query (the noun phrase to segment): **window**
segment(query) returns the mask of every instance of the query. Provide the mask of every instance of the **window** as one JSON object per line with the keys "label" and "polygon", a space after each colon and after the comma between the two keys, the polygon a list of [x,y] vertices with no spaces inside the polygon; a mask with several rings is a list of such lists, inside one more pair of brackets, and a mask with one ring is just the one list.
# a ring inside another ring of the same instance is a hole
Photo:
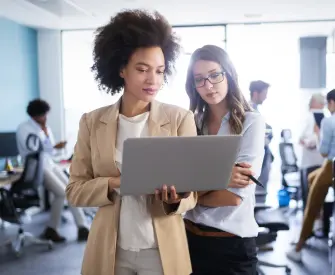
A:
{"label": "window", "polygon": [[[250,99],[249,90],[249,82],[255,80],[262,80],[270,83],[270,87],[267,100],[260,107],[260,111],[264,116],[266,120],[273,128],[274,137],[270,145],[275,156],[275,162],[272,169],[275,174],[280,174],[280,162],[278,149],[280,140],[280,131],[287,128],[292,130],[292,136],[295,141],[298,141],[308,107],[308,103],[312,94],[318,92],[327,92],[323,89],[313,90],[304,90],[299,88],[300,78],[300,66],[299,37],[306,36],[328,35],[335,26],[334,22],[326,23],[307,23],[273,24],[245,25],[227,25],[227,50],[236,68],[239,78],[239,82],[242,90],[246,97]],[[334,57],[329,53],[327,60],[328,82],[328,88],[331,83],[331,72],[334,76]],[[301,147],[297,145],[295,149],[299,158]]]}
{"label": "window", "polygon": [[93,31],[62,31],[62,38],[63,92],[65,115],[65,131],[69,150],[74,147],[76,141],[80,118],[84,112],[88,112],[103,106],[116,102],[120,95],[112,96],[105,93],[99,90],[93,74],[90,69],[93,63],[92,55]]}
{"label": "window", "polygon": [[[62,54],[63,76],[63,93],[65,113],[65,128],[69,149],[73,148],[77,138],[79,120],[83,113],[91,111],[100,107],[115,103],[121,95],[111,96],[98,89],[97,84],[90,69],[93,63],[92,55],[94,35],[94,31],[62,31]],[[157,100],[167,103],[177,105],[187,109],[189,108],[189,100],[185,90],[186,73],[191,53],[197,48],[207,44],[214,44],[225,48],[224,33],[226,28],[222,27],[205,27],[183,28],[176,28],[175,31],[180,38],[183,51],[176,63],[176,71],[169,81],[169,83],[164,85],[158,95]]]}

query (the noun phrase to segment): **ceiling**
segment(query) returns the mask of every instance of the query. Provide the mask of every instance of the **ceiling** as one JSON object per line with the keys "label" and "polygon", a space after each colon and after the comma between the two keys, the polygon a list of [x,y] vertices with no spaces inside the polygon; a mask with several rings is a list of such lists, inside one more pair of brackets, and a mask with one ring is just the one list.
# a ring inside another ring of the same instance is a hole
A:
{"label": "ceiling", "polygon": [[279,0],[233,0],[235,1],[227,0],[157,0],[155,1],[143,0],[36,0],[0,0],[0,15],[21,23],[38,28],[73,29],[91,29],[107,22],[110,16],[123,9],[130,8],[137,8],[156,9],[165,15],[172,25],[237,23],[280,21],[321,20],[328,20],[335,19],[335,0],[293,0],[289,1]]}

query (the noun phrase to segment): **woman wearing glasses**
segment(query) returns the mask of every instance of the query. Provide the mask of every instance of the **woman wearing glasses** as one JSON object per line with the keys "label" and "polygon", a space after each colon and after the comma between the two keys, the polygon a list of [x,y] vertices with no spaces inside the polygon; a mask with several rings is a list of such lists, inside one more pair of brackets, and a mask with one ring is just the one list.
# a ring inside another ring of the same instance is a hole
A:
{"label": "woman wearing glasses", "polygon": [[198,134],[205,135],[233,135],[237,134],[243,136],[240,148],[236,161],[243,167],[233,167],[229,186],[226,190],[220,191],[199,192],[197,206],[186,213],[185,220],[192,266],[194,275],[206,274],[245,275],[257,274],[256,267],[257,262],[255,237],[258,233],[258,227],[254,218],[255,192],[255,185],[249,181],[248,175],[259,176],[261,169],[264,152],[265,123],[260,114],[252,111],[242,93],[238,84],[236,71],[227,54],[223,49],[212,45],[207,45],[195,51],[192,55],[187,75],[186,90],[190,100],[190,108],[195,114]]}

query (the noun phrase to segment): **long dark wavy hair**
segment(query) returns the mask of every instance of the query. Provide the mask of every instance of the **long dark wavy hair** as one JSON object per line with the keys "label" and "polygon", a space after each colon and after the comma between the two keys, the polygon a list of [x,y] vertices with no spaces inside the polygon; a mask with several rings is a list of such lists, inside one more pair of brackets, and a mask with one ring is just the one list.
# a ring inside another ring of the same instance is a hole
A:
{"label": "long dark wavy hair", "polygon": [[190,110],[195,113],[198,130],[198,134],[203,134],[203,128],[208,118],[209,106],[201,97],[197,91],[194,82],[193,67],[196,61],[203,60],[212,61],[219,64],[224,72],[227,79],[228,87],[228,92],[226,97],[227,101],[227,105],[230,111],[230,116],[229,120],[230,130],[232,134],[241,134],[245,117],[245,112],[252,111],[252,109],[245,98],[240,89],[238,82],[238,77],[235,68],[228,55],[222,48],[212,45],[207,45],[198,49],[192,54],[190,63],[187,71],[186,90],[190,100]]}

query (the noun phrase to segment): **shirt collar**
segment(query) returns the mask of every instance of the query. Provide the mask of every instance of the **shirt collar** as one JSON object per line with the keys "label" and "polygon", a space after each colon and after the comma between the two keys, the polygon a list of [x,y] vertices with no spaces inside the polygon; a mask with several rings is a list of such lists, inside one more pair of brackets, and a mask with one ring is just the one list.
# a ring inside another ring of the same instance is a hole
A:
{"label": "shirt collar", "polygon": [[[42,129],[41,125],[37,123],[34,119],[30,118],[29,120],[32,125],[39,130],[43,130]],[[50,127],[46,126],[48,130],[50,129],[48,128]]]}
{"label": "shirt collar", "polygon": [[310,112],[315,113],[323,113],[323,109],[310,109]]}
{"label": "shirt collar", "polygon": [[41,127],[34,119],[30,118],[30,120],[29,118],[30,122],[33,126],[38,128],[41,129]]}
{"label": "shirt collar", "polygon": [[258,104],[254,103],[252,100],[249,102],[249,106],[250,104],[252,108],[258,111]]}
{"label": "shirt collar", "polygon": [[231,113],[229,112],[223,117],[222,121],[229,121],[229,120]]}

